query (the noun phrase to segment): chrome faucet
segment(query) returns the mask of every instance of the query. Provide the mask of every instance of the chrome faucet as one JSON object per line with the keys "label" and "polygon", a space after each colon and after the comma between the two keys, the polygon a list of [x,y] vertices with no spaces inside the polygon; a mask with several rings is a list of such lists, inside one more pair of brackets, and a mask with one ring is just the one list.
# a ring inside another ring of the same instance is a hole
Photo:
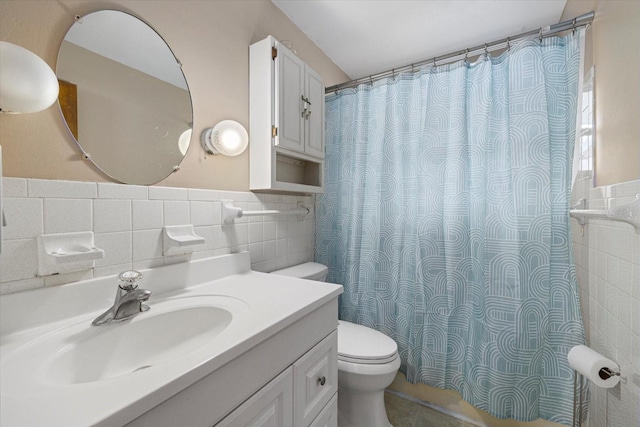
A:
{"label": "chrome faucet", "polygon": [[134,317],[142,312],[149,310],[147,305],[141,303],[147,301],[151,295],[151,291],[143,289],[139,289],[137,283],[142,277],[141,273],[134,270],[121,272],[118,277],[120,281],[113,306],[92,321],[92,325],[96,326],[108,324],[114,321],[119,321],[129,319]]}

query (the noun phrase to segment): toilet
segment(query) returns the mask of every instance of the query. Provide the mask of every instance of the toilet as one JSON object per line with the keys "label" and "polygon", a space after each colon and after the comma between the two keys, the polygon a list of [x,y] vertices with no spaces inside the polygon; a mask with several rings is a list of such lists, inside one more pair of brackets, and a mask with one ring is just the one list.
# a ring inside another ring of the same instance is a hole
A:
{"label": "toilet", "polygon": [[[387,416],[384,403],[384,389],[391,384],[401,364],[396,342],[384,334],[371,328],[345,321],[338,321],[338,427],[392,427]],[[299,265],[271,272],[275,274],[318,281],[325,281],[328,270],[326,266],[311,261]]]}

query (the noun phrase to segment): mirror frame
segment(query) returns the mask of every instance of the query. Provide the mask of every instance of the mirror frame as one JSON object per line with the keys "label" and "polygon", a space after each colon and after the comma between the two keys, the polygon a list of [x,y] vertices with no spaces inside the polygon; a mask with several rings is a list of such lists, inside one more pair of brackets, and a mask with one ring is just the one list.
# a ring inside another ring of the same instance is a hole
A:
{"label": "mirror frame", "polygon": [[[193,104],[193,99],[187,78],[183,70],[183,65],[165,39],[155,28],[142,18],[128,11],[124,11],[115,9],[100,9],[88,13],[82,16],[75,14],[74,22],[67,30],[61,42],[56,61],[56,76],[61,84],[61,90],[58,99],[58,107],[61,116],[70,135],[81,152],[84,159],[89,161],[104,175],[114,181],[120,183],[134,185],[143,185],[147,186],[159,183],[178,171],[188,152],[188,148],[192,146],[192,139],[191,137],[183,155],[181,145],[177,151],[182,155],[175,165],[172,165],[170,169],[163,169],[162,177],[145,180],[145,182],[133,182],[133,180],[124,179],[111,172],[106,172],[104,164],[102,166],[96,162],[89,151],[83,146],[78,137],[78,125],[76,120],[75,125],[69,122],[65,113],[70,107],[64,104],[64,95],[62,89],[64,82],[59,75],[61,52],[69,32],[76,25],[81,24],[84,17],[101,12],[115,12],[127,15],[145,25],[162,41],[174,59],[176,64],[179,69],[185,84],[187,93],[189,99],[190,119],[187,124],[192,130],[194,113]],[[190,129],[188,128],[179,133],[179,136]],[[178,147],[179,137],[176,140],[176,147]],[[72,94],[72,97],[77,95]]]}

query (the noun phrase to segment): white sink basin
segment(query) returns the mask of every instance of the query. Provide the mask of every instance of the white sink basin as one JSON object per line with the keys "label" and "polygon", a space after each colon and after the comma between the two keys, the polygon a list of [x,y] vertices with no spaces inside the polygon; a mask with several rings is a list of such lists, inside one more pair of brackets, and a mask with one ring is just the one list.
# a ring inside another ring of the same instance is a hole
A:
{"label": "white sink basin", "polygon": [[156,366],[167,360],[180,356],[212,340],[230,324],[233,317],[231,313],[225,309],[212,306],[194,306],[180,307],[185,301],[175,301],[163,305],[175,306],[177,302],[179,306],[167,308],[160,304],[154,308],[166,310],[162,311],[151,310],[128,321],[89,328],[71,336],[63,331],[48,338],[43,345],[51,344],[61,349],[44,366],[44,380],[59,384],[87,383],[116,377]]}
{"label": "white sink basin", "polygon": [[203,346],[214,342],[216,337],[231,325],[235,315],[247,311],[246,304],[234,298],[223,296],[199,296],[195,297],[180,297],[154,303],[149,301],[150,310],[129,320],[98,326],[91,326],[89,319],[55,331],[10,352],[2,362],[4,372],[21,372],[25,366],[30,366],[36,382],[46,385],[60,386],[107,381],[117,381],[118,377],[128,376],[144,370],[151,370]]}

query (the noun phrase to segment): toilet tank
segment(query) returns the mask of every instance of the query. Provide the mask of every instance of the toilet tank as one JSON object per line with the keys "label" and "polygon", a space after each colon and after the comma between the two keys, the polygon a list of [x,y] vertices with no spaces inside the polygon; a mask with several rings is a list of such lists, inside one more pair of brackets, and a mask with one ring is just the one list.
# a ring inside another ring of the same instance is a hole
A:
{"label": "toilet tank", "polygon": [[302,264],[271,272],[271,274],[274,274],[299,278],[318,281],[325,281],[329,269],[325,265],[313,262],[307,262]]}

